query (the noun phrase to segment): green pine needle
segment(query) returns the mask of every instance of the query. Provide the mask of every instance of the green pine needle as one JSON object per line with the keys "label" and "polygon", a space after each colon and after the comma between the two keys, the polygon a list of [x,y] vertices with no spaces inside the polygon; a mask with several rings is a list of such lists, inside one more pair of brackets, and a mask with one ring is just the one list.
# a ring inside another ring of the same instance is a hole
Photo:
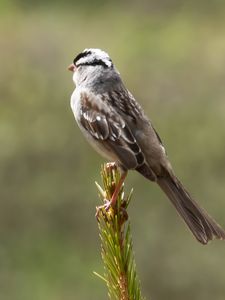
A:
{"label": "green pine needle", "polygon": [[101,254],[104,265],[104,277],[95,272],[93,273],[102,279],[107,284],[109,299],[114,300],[141,300],[145,299],[141,295],[140,286],[140,282],[137,276],[133,252],[130,223],[128,220],[127,208],[131,200],[133,190],[131,190],[127,197],[125,196],[123,187],[122,187],[117,199],[117,203],[114,208],[110,207],[107,211],[104,205],[111,199],[116,186],[118,183],[120,178],[120,174],[115,165],[107,164],[102,167],[101,173],[103,184],[103,189],[97,182],[96,184],[100,197],[103,201],[103,205],[97,208],[97,216],[101,246]]}

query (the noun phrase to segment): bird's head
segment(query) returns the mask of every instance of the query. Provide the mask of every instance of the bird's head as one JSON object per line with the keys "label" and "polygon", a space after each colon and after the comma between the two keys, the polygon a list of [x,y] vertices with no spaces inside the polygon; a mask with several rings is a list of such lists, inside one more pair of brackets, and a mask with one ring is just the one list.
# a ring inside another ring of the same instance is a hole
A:
{"label": "bird's head", "polygon": [[107,53],[106,52],[99,49],[85,49],[84,51],[80,53],[74,58],[73,63],[67,68],[74,73],[73,75],[73,79],[76,85],[77,85],[88,78],[93,78],[105,71],[113,68],[113,64],[111,59]]}

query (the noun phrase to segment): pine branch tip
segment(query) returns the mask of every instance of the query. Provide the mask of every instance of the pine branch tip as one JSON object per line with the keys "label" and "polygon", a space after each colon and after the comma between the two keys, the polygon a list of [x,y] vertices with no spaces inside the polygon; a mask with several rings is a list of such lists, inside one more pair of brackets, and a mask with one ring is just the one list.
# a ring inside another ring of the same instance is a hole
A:
{"label": "pine branch tip", "polygon": [[[130,221],[128,221],[128,215],[127,208],[131,200],[133,193],[133,188],[126,197],[124,190],[124,183],[117,198],[117,202],[115,207],[108,207],[106,203],[96,208],[97,210],[97,216],[100,240],[101,242],[101,254],[104,265],[104,276],[94,272],[94,274],[106,282],[108,289],[109,298],[114,300],[143,300],[140,289],[140,283],[137,277],[136,266],[134,259],[132,240],[130,225]],[[114,190],[119,181],[121,176],[115,164],[109,164],[101,166],[101,173],[103,185],[103,189],[97,182],[95,183],[103,201],[108,198],[111,199]]]}

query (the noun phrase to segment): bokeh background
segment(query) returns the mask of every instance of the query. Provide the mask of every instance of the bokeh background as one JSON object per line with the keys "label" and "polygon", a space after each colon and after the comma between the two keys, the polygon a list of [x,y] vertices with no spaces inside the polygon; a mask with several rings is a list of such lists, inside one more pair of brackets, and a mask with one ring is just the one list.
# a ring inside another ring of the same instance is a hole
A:
{"label": "bokeh background", "polygon": [[[103,160],[89,147],[76,126],[69,103],[74,86],[67,68],[76,54],[88,47],[96,47],[104,49],[110,53],[127,86],[143,106],[160,134],[177,174],[198,201],[225,227],[225,1],[179,1],[115,1],[32,1],[0,0],[0,181],[0,300],[38,300],[107,299],[107,292],[103,282],[92,274],[93,270],[103,274],[95,212],[95,206],[100,204],[93,181],[100,181],[99,169]],[[195,241],[161,191],[139,175],[131,172],[127,179],[126,188],[135,187],[134,198],[129,210],[132,227],[136,260],[143,292],[147,299],[225,300],[225,242],[216,241],[207,246],[202,246]]]}

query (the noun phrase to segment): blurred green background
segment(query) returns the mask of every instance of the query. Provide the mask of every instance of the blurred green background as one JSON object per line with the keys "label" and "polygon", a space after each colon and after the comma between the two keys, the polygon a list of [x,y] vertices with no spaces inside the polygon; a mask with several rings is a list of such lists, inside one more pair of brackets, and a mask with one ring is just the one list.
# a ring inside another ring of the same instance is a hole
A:
{"label": "blurred green background", "polygon": [[[143,106],[160,134],[177,174],[198,201],[225,227],[225,17],[225,1],[155,1],[43,1],[6,1],[0,0],[0,46],[1,60],[0,83],[0,300],[38,300],[107,299],[107,293],[104,283],[92,274],[93,270],[103,274],[103,269],[100,256],[100,246],[95,216],[95,207],[99,202],[94,181],[100,181],[99,171],[102,160],[85,141],[75,123],[70,107],[70,96],[74,88],[71,75],[66,69],[77,53],[88,47],[102,48],[109,53],[120,72],[127,86]],[[134,198],[129,211],[132,226],[135,252],[138,271],[142,283],[143,293],[147,299],[225,300],[225,243],[216,241],[207,246],[202,246],[195,241],[161,191],[138,174],[131,172],[127,179],[127,189],[135,187]]]}

